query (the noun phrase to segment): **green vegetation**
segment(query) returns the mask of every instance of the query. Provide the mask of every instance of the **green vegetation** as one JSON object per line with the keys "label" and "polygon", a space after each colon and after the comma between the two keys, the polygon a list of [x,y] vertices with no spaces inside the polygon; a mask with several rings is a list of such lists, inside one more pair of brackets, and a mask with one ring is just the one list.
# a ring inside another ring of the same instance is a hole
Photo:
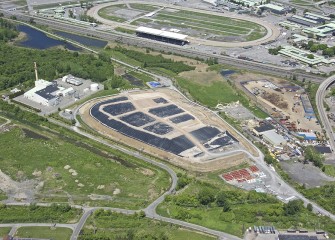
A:
{"label": "green vegetation", "polygon": [[[309,50],[314,53],[319,51],[322,52],[322,55],[329,56],[329,57],[333,57],[335,54],[335,46],[331,47],[330,48],[327,44],[323,44],[315,43],[314,41],[310,41],[306,44],[307,43],[303,43],[302,42],[301,47],[307,50]],[[314,58],[314,55],[313,56]]]}
{"label": "green vegetation", "polygon": [[325,159],[323,155],[321,153],[317,152],[313,146],[307,146],[304,150],[304,157],[305,161],[307,161],[312,162],[314,166],[321,168],[323,167],[323,163]]}
{"label": "green vegetation", "polygon": [[179,228],[179,227],[168,223],[157,221],[145,218],[143,213],[140,213],[132,215],[125,215],[118,213],[114,213],[110,211],[98,210],[88,220],[79,239],[82,240],[95,240],[106,239],[110,240],[119,239],[140,240],[144,239],[175,240],[207,240],[216,239],[210,236]]}
{"label": "green vegetation", "polygon": [[82,213],[81,209],[72,208],[68,205],[58,205],[54,204],[50,207],[42,207],[32,204],[28,207],[24,206],[8,206],[0,203],[0,223],[22,223],[27,222],[32,223],[30,222],[37,223],[52,223],[56,222],[61,223],[72,223],[78,221]]}
{"label": "green vegetation", "polygon": [[[143,162],[138,161],[132,157],[120,155],[116,153],[112,154],[107,154],[93,147],[82,142],[77,142],[58,135],[41,135],[26,129],[15,128],[8,132],[2,133],[0,139],[0,143],[2,146],[2,159],[1,170],[16,180],[21,180],[34,178],[38,178],[45,183],[38,196],[43,200],[48,201],[56,201],[57,197],[63,197],[63,201],[67,201],[67,196],[71,196],[72,201],[83,203],[90,203],[94,204],[99,201],[109,205],[121,207],[140,208],[144,207],[151,201],[160,195],[169,186],[169,179],[166,172]],[[137,188],[140,182],[142,188]]]}
{"label": "green vegetation", "polygon": [[268,116],[264,112],[250,104],[250,100],[241,92],[232,86],[229,81],[214,82],[210,85],[204,85],[192,82],[183,78],[177,77],[177,82],[180,87],[185,90],[191,95],[193,99],[201,103],[210,107],[215,107],[219,103],[229,103],[239,101],[259,118],[264,118]]}
{"label": "green vegetation", "polygon": [[104,8],[103,8],[98,11],[98,15],[103,18],[113,21],[118,22],[124,22],[127,20],[124,18],[113,15],[114,13],[113,14],[110,7],[106,7]]}
{"label": "green vegetation", "polygon": [[72,230],[67,228],[59,228],[39,227],[20,227],[17,231],[15,235],[16,237],[25,238],[33,238],[46,239],[61,240],[65,240],[70,239],[70,238],[72,234]]}
{"label": "green vegetation", "polygon": [[4,124],[5,122],[6,124],[6,119],[0,117],[0,125]]}
{"label": "green vegetation", "polygon": [[116,31],[125,33],[130,34],[135,34],[135,31],[133,30],[121,27],[116,27],[115,30]]}
{"label": "green vegetation", "polygon": [[6,42],[17,37],[18,36],[18,32],[16,30],[15,25],[8,21],[4,19],[0,18],[0,40],[0,44],[2,44],[1,42]]}
{"label": "green vegetation", "polygon": [[324,169],[325,174],[329,175],[330,176],[335,177],[335,167],[332,165],[324,165],[322,169],[323,171]]}
{"label": "green vegetation", "polygon": [[180,61],[174,61],[170,59],[165,58],[161,55],[156,55],[156,56],[133,50],[131,50],[118,46],[113,49],[113,50],[118,52],[124,55],[129,58],[133,59],[138,62],[141,63],[142,68],[163,68],[171,71],[177,74],[186,71],[194,70],[195,68],[196,67],[190,66],[189,66]]}
{"label": "green vegetation", "polygon": [[278,55],[280,50],[283,48],[280,46],[278,46],[278,47],[270,49],[268,49],[268,53],[272,55]]}
{"label": "green vegetation", "polygon": [[32,86],[35,78],[33,67],[33,62],[36,61],[39,68],[39,74],[43,79],[52,80],[70,73],[78,77],[86,79],[92,79],[93,81],[102,82],[106,80],[114,74],[114,70],[112,65],[109,60],[98,58],[92,54],[79,54],[76,52],[71,53],[71,52],[57,49],[43,50],[28,49],[0,44],[1,59],[0,60],[0,72],[2,73],[0,77],[0,90],[14,86],[20,83],[23,83],[27,86]]}
{"label": "green vegetation", "polygon": [[195,13],[191,11],[181,11],[171,12],[167,10],[163,10],[158,13],[154,18],[156,23],[168,24],[171,26],[176,26],[180,27],[182,23],[184,28],[189,28],[194,29],[199,31],[199,33],[214,34],[221,36],[241,36],[245,37],[245,40],[248,41],[254,40],[265,35],[266,31],[263,27],[255,23],[247,21],[231,18],[220,16],[212,15],[201,13]]}
{"label": "green vegetation", "polygon": [[183,190],[172,196],[167,196],[164,202],[158,206],[158,213],[164,216],[180,219],[189,222],[201,225],[209,228],[223,231],[238,236],[242,236],[244,232],[243,227],[247,227],[255,225],[274,225],[277,229],[300,228],[313,229],[316,223],[320,223],[326,231],[334,234],[335,230],[333,227],[334,223],[326,217],[319,217],[303,207],[300,201],[293,201],[287,204],[284,204],[275,198],[266,194],[260,193],[253,191],[247,192],[227,185],[221,180],[220,182],[217,175],[212,174],[207,176],[198,177],[190,183]]}
{"label": "green vegetation", "polygon": [[134,3],[130,3],[132,4],[129,4],[131,8],[138,9],[136,10],[141,10],[145,11],[150,12],[157,10],[159,8],[156,6],[144,4]]}
{"label": "green vegetation", "polygon": [[306,189],[301,189],[300,191],[310,200],[315,202],[325,209],[334,214],[335,214],[335,203],[334,205],[335,199],[335,184],[330,184],[332,185],[327,185],[316,188]]}
{"label": "green vegetation", "polygon": [[10,232],[11,228],[9,227],[0,227],[0,237],[2,237],[6,235]]}

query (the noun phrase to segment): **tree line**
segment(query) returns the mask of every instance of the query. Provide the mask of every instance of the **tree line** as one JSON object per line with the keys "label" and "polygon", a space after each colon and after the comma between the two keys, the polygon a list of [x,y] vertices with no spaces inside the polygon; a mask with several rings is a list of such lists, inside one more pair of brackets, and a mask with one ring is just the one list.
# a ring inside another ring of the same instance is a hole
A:
{"label": "tree line", "polygon": [[133,50],[131,50],[124,48],[120,46],[116,46],[114,50],[123,54],[130,58],[131,58],[142,63],[142,67],[145,68],[155,67],[162,68],[169,70],[177,74],[186,71],[194,70],[195,68],[194,66],[190,66],[180,61],[175,61],[171,59],[164,58],[161,54],[159,55],[153,55]]}

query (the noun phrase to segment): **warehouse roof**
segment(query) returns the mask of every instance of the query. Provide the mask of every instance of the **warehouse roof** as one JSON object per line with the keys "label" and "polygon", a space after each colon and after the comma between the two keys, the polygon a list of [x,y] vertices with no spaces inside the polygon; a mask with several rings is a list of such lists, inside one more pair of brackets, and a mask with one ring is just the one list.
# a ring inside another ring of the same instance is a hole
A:
{"label": "warehouse roof", "polygon": [[325,146],[314,146],[314,149],[320,153],[324,154],[325,153],[332,153],[331,149],[329,148],[331,147]]}
{"label": "warehouse roof", "polygon": [[329,21],[331,20],[331,18],[326,16],[313,13],[309,12],[306,12],[305,15],[314,16],[315,17]]}
{"label": "warehouse roof", "polygon": [[286,141],[283,136],[276,133],[275,130],[271,130],[273,131],[268,131],[261,133],[263,134],[263,138],[268,141],[272,144],[276,146],[277,145],[279,145],[286,142]]}
{"label": "warehouse roof", "polygon": [[181,34],[167,31],[159,30],[151,28],[143,27],[138,27],[136,30],[137,32],[144,33],[152,35],[164,37],[173,39],[178,40],[187,40],[185,39],[189,36],[187,35]]}
{"label": "warehouse roof", "polygon": [[55,95],[52,95],[52,93],[56,92],[58,89],[57,85],[53,84],[48,86],[47,86],[44,88],[38,91],[36,91],[36,95],[37,94],[42,97],[48,100],[50,100],[56,97]]}
{"label": "warehouse roof", "polygon": [[268,4],[260,5],[259,8],[266,8],[278,11],[283,11],[285,8],[284,7],[269,3]]}
{"label": "warehouse roof", "polygon": [[265,132],[271,130],[275,129],[274,128],[271,124],[263,124],[265,125],[261,125],[260,127],[255,127],[254,129],[259,133]]}

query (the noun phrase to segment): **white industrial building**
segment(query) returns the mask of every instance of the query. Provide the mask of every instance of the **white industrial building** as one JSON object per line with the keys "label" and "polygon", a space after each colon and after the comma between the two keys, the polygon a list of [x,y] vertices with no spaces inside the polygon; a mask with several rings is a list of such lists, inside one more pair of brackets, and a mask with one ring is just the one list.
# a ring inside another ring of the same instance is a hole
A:
{"label": "white industrial building", "polygon": [[41,79],[35,81],[35,87],[25,93],[24,92],[24,97],[30,100],[35,102],[46,106],[50,106],[57,105],[58,101],[58,98],[57,93],[59,90],[58,86],[56,81],[51,82]]}

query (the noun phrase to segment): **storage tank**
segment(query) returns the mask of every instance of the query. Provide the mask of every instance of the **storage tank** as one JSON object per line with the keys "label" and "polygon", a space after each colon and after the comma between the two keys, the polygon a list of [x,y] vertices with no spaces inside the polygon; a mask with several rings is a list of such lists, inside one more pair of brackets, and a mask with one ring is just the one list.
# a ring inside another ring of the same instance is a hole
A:
{"label": "storage tank", "polygon": [[67,74],[66,77],[65,75],[62,79],[63,82],[66,82],[68,78]]}
{"label": "storage tank", "polygon": [[90,85],[90,90],[93,91],[98,91],[99,89],[99,85],[96,83],[94,83]]}
{"label": "storage tank", "polygon": [[82,91],[85,93],[87,93],[89,90],[89,88],[86,88]]}

